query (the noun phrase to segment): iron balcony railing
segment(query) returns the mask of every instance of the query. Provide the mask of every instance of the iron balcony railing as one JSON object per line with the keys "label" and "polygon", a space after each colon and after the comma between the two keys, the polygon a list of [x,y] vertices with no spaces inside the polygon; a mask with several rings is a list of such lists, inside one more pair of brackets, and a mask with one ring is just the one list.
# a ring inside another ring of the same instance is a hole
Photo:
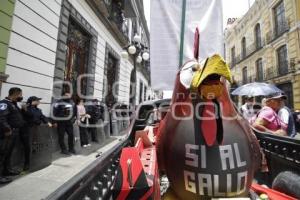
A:
{"label": "iron balcony railing", "polygon": [[267,80],[282,76],[283,76],[287,74],[295,72],[295,66],[291,64],[290,65],[288,61],[284,61],[286,62],[279,63],[279,65],[275,67],[271,67],[266,70],[265,79]]}
{"label": "iron balcony railing", "polygon": [[288,21],[285,21],[277,25],[273,31],[269,31],[266,35],[265,39],[264,41],[261,37],[260,40],[255,42],[248,46],[247,46],[245,50],[242,49],[241,54],[237,55],[234,59],[235,60],[231,60],[232,67],[246,59],[254,53],[262,48],[267,44],[271,43],[273,41],[278,38],[290,29],[290,26]]}
{"label": "iron balcony railing", "polygon": [[255,75],[251,75],[253,76],[248,76],[247,79],[243,80],[243,84],[251,83],[257,81],[257,79]]}
{"label": "iron balcony railing", "polygon": [[233,65],[230,67],[234,67],[237,63],[238,64],[249,57],[250,56],[262,48],[265,44],[265,43],[262,39],[259,43],[255,42],[248,46],[247,47],[244,55],[243,53],[241,54],[239,54],[233,58],[235,59],[231,61],[231,65]]}
{"label": "iron balcony railing", "polygon": [[235,58],[235,64],[236,64],[240,63],[242,59],[241,60],[241,55],[237,55]]}
{"label": "iron balcony railing", "polygon": [[128,32],[129,29],[128,24],[128,19],[125,18],[124,13],[124,6],[125,1],[123,0],[103,0],[105,4],[106,8],[108,12],[108,19],[115,24],[118,29],[125,37],[127,41],[129,41],[129,37]]}
{"label": "iron balcony railing", "polygon": [[283,22],[275,26],[274,30],[273,31],[269,31],[266,35],[266,43],[268,44],[275,40],[281,36],[286,32],[289,31],[290,27],[289,22],[287,21],[283,21]]}
{"label": "iron balcony railing", "polygon": [[263,82],[264,80],[264,72],[259,72],[256,74],[255,81],[258,82]]}
{"label": "iron balcony railing", "polygon": [[243,85],[249,83],[250,81],[250,77],[246,77],[248,78],[244,78],[243,77],[242,82]]}

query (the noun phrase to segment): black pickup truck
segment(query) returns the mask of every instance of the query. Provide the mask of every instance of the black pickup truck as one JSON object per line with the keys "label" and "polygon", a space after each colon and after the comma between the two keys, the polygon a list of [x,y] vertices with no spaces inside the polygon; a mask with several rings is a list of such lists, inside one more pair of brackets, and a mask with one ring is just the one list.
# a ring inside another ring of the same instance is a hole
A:
{"label": "black pickup truck", "polygon": [[257,179],[260,184],[264,184],[274,189],[298,198],[300,198],[300,140],[288,137],[278,136],[272,134],[264,133],[254,130],[256,136],[264,153],[269,171],[264,173],[259,172],[255,175]]}
{"label": "black pickup truck", "polygon": [[[47,199],[51,200],[58,199],[86,200],[95,199],[112,199],[112,186],[117,171],[121,149],[126,146],[131,146],[134,136],[135,131],[144,129],[145,126],[158,122],[160,119],[156,114],[157,109],[162,108],[167,109],[170,103],[170,99],[166,99],[162,100],[148,101],[139,105],[128,129],[127,137],[116,146],[109,151],[103,154],[98,158],[88,167],[75,176],[61,187],[50,195]],[[265,173],[257,172],[256,177],[259,184],[263,184],[294,197],[300,200],[300,140],[291,138],[278,136],[266,133],[262,133],[254,130],[255,133],[266,158],[269,171]]]}

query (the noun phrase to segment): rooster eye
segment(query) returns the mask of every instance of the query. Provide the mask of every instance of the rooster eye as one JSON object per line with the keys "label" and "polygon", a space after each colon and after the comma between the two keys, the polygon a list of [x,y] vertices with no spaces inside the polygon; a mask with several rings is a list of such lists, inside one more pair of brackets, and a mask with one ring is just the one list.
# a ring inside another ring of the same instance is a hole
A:
{"label": "rooster eye", "polygon": [[198,68],[195,66],[193,66],[192,69],[193,72],[197,71]]}
{"label": "rooster eye", "polygon": [[193,78],[193,76],[198,67],[198,63],[195,61],[189,61],[184,65],[180,71],[180,81],[183,86],[187,89],[189,89]]}

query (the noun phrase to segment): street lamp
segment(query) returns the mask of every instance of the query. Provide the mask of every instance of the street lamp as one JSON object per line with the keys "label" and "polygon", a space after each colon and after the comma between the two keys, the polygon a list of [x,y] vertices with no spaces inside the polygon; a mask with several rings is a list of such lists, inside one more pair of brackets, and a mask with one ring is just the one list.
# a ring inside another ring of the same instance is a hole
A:
{"label": "street lamp", "polygon": [[131,84],[135,84],[132,87],[132,89],[130,95],[131,95],[130,99],[130,103],[134,106],[135,106],[136,96],[136,84],[137,80],[136,73],[136,66],[137,62],[138,64],[142,63],[143,59],[144,61],[148,61],[150,57],[148,50],[149,49],[142,44],[141,43],[141,36],[136,34],[135,35],[133,38],[133,42],[124,48],[123,53],[122,51],[121,56],[125,59],[129,58],[128,57],[128,54],[132,56],[133,60],[133,72],[131,80]]}
{"label": "street lamp", "polygon": [[131,54],[132,55],[136,53],[136,47],[133,45],[132,45],[128,47],[128,51],[130,55]]}
{"label": "street lamp", "polygon": [[138,55],[136,59],[137,64],[138,63],[141,63],[143,59],[142,56]]}
{"label": "street lamp", "polygon": [[148,52],[144,52],[142,55],[142,58],[146,61],[148,61],[150,57],[149,53]]}

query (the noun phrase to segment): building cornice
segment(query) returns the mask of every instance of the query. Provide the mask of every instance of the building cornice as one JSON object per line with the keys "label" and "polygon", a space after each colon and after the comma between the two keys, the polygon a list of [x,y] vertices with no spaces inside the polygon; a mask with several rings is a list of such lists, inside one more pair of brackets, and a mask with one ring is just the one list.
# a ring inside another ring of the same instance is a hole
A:
{"label": "building cornice", "polygon": [[[239,30],[241,30],[245,27],[242,27],[250,21],[253,22],[258,20],[253,20],[252,15],[258,16],[256,15],[261,14],[256,12],[256,10],[260,9],[259,10],[263,9],[262,7],[266,5],[266,2],[263,2],[266,0],[258,0],[256,1],[255,1],[248,11],[240,18],[237,19],[234,24],[230,27],[229,32],[230,36],[232,34],[237,34],[235,33]],[[258,17],[254,18],[257,19],[258,19]],[[256,22],[255,23],[256,25]]]}
{"label": "building cornice", "polygon": [[139,18],[141,21],[143,28],[145,32],[146,38],[147,36],[147,41],[149,42],[150,35],[149,31],[145,17],[144,12],[144,8],[142,2],[143,1],[137,0],[132,0],[135,1],[139,12]]}

